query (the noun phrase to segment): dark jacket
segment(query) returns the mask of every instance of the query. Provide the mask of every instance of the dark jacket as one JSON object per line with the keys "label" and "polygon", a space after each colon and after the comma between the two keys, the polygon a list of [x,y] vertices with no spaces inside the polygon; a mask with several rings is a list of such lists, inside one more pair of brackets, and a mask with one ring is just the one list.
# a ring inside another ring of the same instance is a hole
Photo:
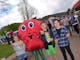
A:
{"label": "dark jacket", "polygon": [[[41,34],[40,37],[41,39],[44,43],[45,49],[48,49],[48,45],[53,45],[54,48],[55,46],[55,44],[54,39],[52,42],[48,43],[46,39],[45,34]],[[46,31],[49,32],[51,39],[52,37],[53,39],[52,34],[50,30]]]}

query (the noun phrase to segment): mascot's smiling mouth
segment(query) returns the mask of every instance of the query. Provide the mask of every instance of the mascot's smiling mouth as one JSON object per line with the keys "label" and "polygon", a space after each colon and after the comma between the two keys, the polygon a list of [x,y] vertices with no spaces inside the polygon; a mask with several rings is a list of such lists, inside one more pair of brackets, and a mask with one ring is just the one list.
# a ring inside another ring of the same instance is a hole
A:
{"label": "mascot's smiling mouth", "polygon": [[32,39],[32,35],[31,35],[27,37],[31,38],[29,39]]}

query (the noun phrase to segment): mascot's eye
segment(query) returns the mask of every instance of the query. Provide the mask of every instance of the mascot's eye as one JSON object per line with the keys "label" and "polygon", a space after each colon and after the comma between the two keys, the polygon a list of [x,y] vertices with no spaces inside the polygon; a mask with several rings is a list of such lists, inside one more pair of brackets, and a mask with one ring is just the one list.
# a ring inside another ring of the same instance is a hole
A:
{"label": "mascot's eye", "polygon": [[22,31],[25,31],[26,30],[26,26],[24,25],[22,25],[21,28]]}
{"label": "mascot's eye", "polygon": [[34,23],[33,22],[29,22],[28,25],[29,28],[33,28],[34,27]]}

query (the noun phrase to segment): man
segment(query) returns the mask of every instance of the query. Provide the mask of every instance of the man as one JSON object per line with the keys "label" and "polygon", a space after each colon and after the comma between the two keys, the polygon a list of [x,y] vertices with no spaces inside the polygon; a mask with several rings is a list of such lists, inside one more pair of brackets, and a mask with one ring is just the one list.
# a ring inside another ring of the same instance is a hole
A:
{"label": "man", "polygon": [[55,28],[53,30],[53,36],[56,42],[57,40],[58,44],[58,45],[63,55],[64,59],[65,60],[69,60],[67,59],[66,50],[70,56],[72,60],[75,60],[72,52],[70,46],[69,39],[67,39],[71,36],[70,35],[67,28],[65,26],[61,26],[59,21],[57,20],[55,20],[54,23]]}
{"label": "man", "polygon": [[78,15],[77,15],[73,12],[71,12],[71,21],[74,28],[74,29],[78,35],[80,35],[79,26]]}

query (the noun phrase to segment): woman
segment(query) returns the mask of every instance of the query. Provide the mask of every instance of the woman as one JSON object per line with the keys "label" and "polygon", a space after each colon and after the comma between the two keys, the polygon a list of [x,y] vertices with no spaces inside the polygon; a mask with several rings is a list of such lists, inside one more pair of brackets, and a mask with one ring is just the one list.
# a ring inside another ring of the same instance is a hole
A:
{"label": "woman", "polygon": [[15,42],[13,44],[12,41],[10,41],[11,45],[14,49],[16,53],[17,57],[17,60],[24,60],[22,59],[27,60],[27,55],[25,50],[25,46],[23,42],[21,41],[17,35],[16,34],[13,38]]}
{"label": "woman", "polygon": [[43,22],[41,25],[42,29],[41,34],[41,40],[43,40],[45,48],[46,55],[49,57],[46,59],[50,60],[54,60],[53,59],[54,56],[52,55],[56,54],[55,44],[52,36],[51,35],[53,34],[50,34],[50,30],[48,29],[47,24]]}

